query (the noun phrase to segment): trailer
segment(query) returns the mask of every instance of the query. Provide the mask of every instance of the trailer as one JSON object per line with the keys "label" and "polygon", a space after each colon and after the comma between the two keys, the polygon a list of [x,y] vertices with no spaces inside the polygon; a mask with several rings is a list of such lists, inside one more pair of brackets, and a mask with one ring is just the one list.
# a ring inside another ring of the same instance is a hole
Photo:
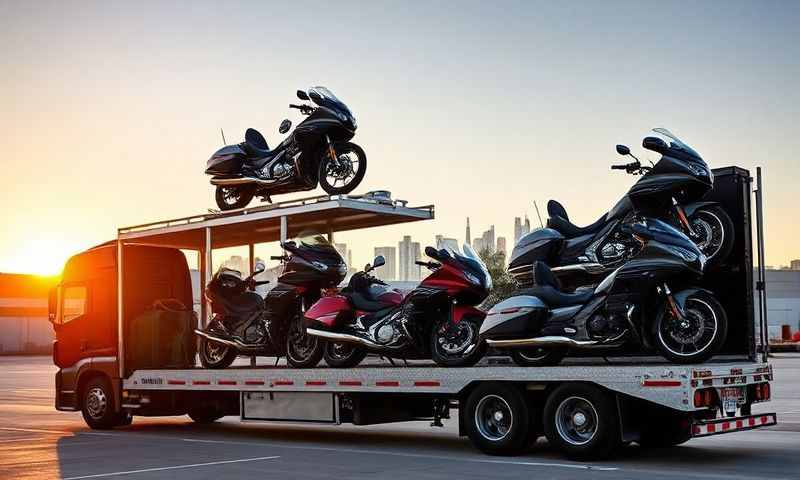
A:
{"label": "trailer", "polygon": [[[133,342],[134,324],[150,303],[164,297],[186,299],[191,286],[183,250],[197,251],[201,291],[210,279],[213,249],[247,245],[252,269],[254,244],[285,239],[307,228],[327,232],[332,241],[335,232],[434,219],[434,206],[412,207],[383,193],[360,196],[315,197],[222,213],[212,213],[119,229],[117,239],[73,257],[65,268],[64,280],[50,297],[51,320],[55,328],[54,362],[60,367],[56,377],[56,409],[81,412],[91,428],[112,428],[129,424],[134,416],[187,415],[198,423],[211,422],[230,414],[244,421],[366,425],[427,419],[436,427],[453,415],[457,417],[459,434],[468,436],[477,448],[489,454],[516,454],[542,436],[572,458],[604,458],[624,443],[636,442],[645,447],[678,445],[693,438],[765,427],[778,423],[775,413],[754,413],[753,406],[770,400],[773,371],[767,360],[763,316],[756,325],[751,294],[735,318],[742,320],[721,356],[703,365],[676,365],[648,357],[604,359],[573,358],[555,367],[526,368],[488,359],[471,368],[441,368],[428,361],[396,366],[375,359],[353,369],[292,369],[277,363],[269,367],[255,365],[217,370],[196,367],[192,328],[147,331],[154,344],[142,355],[142,342]],[[749,229],[751,184],[748,172],[731,171],[732,190],[744,222],[739,248],[750,255],[732,269],[752,282],[751,246]],[[194,322],[204,326],[211,311],[205,303]],[[724,287],[732,288],[730,273]],[[760,188],[755,201],[760,204]]]}

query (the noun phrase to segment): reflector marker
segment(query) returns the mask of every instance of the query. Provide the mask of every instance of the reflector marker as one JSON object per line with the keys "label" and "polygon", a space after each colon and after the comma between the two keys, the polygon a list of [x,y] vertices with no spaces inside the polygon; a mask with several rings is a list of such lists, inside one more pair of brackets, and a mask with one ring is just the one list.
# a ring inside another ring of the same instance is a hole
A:
{"label": "reflector marker", "polygon": [[641,382],[644,387],[680,387],[683,383],[679,380],[656,380],[646,379]]}
{"label": "reflector marker", "polygon": [[264,385],[265,383],[264,381],[260,380],[247,380],[243,383],[245,383],[245,385]]}
{"label": "reflector marker", "polygon": [[233,380],[218,380],[218,385],[237,385],[237,381]]}
{"label": "reflector marker", "polygon": [[361,386],[362,382],[358,380],[341,380],[343,381],[339,381],[339,385],[342,386]]}
{"label": "reflector marker", "polygon": [[183,380],[169,380],[168,379],[167,384],[172,385],[184,385],[187,383]]}
{"label": "reflector marker", "polygon": [[210,385],[211,382],[207,380],[196,380],[191,383],[194,385]]}
{"label": "reflector marker", "polygon": [[385,387],[397,387],[400,385],[399,381],[376,381],[376,386]]}
{"label": "reflector marker", "polygon": [[273,385],[276,386],[290,386],[294,385],[294,382],[289,380],[280,380],[273,382]]}
{"label": "reflector marker", "polygon": [[440,386],[440,382],[438,381],[415,381],[414,384],[415,387],[438,387]]}
{"label": "reflector marker", "polygon": [[306,386],[323,386],[327,384],[327,382],[322,380],[310,380],[305,382]]}

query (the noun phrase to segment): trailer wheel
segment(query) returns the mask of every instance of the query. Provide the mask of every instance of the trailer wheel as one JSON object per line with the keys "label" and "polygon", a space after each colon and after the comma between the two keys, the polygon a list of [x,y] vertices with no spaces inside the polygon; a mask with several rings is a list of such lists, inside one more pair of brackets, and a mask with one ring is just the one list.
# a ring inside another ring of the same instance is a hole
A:
{"label": "trailer wheel", "polygon": [[188,410],[187,414],[195,423],[204,424],[212,423],[224,416],[224,412],[209,406],[202,406],[190,407]]}
{"label": "trailer wheel", "polygon": [[529,440],[530,419],[527,404],[521,390],[513,385],[496,383],[479,386],[468,396],[464,412],[467,435],[475,446],[483,452],[492,455],[512,455],[521,452],[527,444]]}
{"label": "trailer wheel", "polygon": [[81,411],[86,424],[93,429],[110,429],[114,427],[128,424],[131,422],[126,423],[129,413],[122,411],[117,413],[114,401],[114,393],[110,382],[107,377],[101,376],[90,380],[82,390],[81,395]]}
{"label": "trailer wheel", "polygon": [[545,405],[543,421],[545,434],[550,443],[571,458],[580,459],[603,459],[611,455],[621,443],[618,413],[612,396],[594,386],[583,384],[564,384],[556,389],[549,397]]}

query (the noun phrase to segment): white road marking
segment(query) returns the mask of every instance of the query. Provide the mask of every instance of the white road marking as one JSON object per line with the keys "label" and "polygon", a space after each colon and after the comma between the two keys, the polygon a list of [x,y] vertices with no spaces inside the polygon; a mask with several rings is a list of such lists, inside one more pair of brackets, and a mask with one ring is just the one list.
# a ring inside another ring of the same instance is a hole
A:
{"label": "white road marking", "polygon": [[372,450],[330,447],[286,445],[262,442],[245,442],[218,440],[191,439],[185,438],[182,441],[198,443],[232,444],[262,446],[269,446],[279,448],[286,448],[341,452],[364,454],[383,455],[441,460],[462,462],[481,463],[549,467],[604,471],[615,471],[621,469],[618,467],[612,467],[578,464],[500,460],[423,454],[377,450]]}
{"label": "white road marking", "polygon": [[40,429],[20,428],[4,427],[0,427],[0,430],[10,431],[25,432],[43,433],[60,434],[72,434],[75,432],[67,431],[61,431]]}
{"label": "white road marking", "polygon": [[219,465],[235,463],[269,460],[280,458],[279,456],[271,456],[267,457],[259,457],[243,459],[219,461],[202,463],[161,467],[124,471],[106,473],[71,477],[64,478],[63,480],[77,480],[82,479],[106,477],[126,475],[142,473],[180,469]]}
{"label": "white road marking", "polygon": [[24,441],[29,440],[34,440],[42,438],[40,437],[22,437],[20,438],[8,439],[4,439],[0,440],[0,443],[7,443]]}

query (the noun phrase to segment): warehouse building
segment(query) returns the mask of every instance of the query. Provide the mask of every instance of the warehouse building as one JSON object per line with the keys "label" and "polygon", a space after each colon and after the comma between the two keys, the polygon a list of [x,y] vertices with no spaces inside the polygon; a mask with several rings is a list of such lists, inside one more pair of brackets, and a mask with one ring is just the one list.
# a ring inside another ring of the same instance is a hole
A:
{"label": "warehouse building", "polygon": [[52,327],[48,320],[48,292],[58,281],[56,277],[45,277],[33,275],[0,273],[0,354],[16,354],[49,353],[52,347],[53,335]]}

